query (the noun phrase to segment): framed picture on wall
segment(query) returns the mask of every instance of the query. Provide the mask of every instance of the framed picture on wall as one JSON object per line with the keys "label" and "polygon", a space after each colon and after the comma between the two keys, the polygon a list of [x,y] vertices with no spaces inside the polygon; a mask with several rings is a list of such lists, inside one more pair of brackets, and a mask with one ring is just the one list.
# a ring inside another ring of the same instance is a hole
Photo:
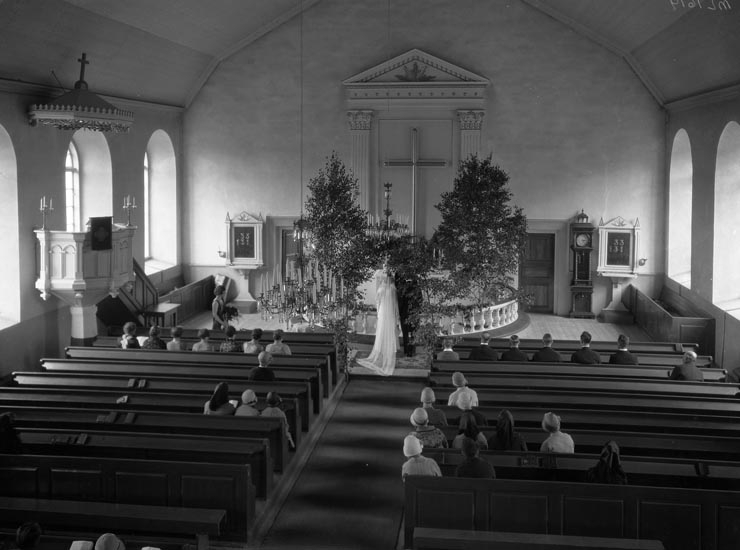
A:
{"label": "framed picture on wall", "polygon": [[227,214],[226,218],[227,230],[227,243],[226,264],[237,267],[249,267],[255,268],[263,266],[263,232],[264,220],[261,215],[257,217],[251,215],[245,211],[232,218]]}
{"label": "framed picture on wall", "polygon": [[621,217],[617,217],[605,223],[601,220],[599,226],[599,260],[597,272],[602,274],[631,275],[635,273],[637,262],[638,237],[639,233],[639,219],[631,224]]}

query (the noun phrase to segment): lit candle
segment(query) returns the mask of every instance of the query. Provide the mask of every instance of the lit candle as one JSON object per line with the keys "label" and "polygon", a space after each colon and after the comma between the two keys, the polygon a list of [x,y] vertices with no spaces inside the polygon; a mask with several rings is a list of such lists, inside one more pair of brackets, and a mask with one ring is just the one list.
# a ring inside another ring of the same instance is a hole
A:
{"label": "lit candle", "polygon": [[40,199],[40,210],[44,209],[43,208],[43,199],[44,198]]}
{"label": "lit candle", "polygon": [[132,203],[132,207],[136,207],[135,197],[134,195]]}
{"label": "lit candle", "polygon": [[344,297],[344,285],[343,276],[340,276],[340,296],[343,297]]}
{"label": "lit candle", "polygon": [[51,198],[49,202],[49,209],[52,210],[53,210],[53,198]]}

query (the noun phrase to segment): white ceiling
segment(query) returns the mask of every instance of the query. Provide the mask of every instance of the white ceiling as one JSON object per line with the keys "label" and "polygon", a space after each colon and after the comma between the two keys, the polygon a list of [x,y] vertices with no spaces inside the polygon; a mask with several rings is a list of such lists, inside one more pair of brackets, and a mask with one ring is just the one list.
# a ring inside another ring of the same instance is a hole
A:
{"label": "white ceiling", "polygon": [[[0,78],[54,86],[53,69],[65,88],[71,88],[79,73],[78,57],[84,50],[90,62],[85,75],[92,91],[102,94],[186,107],[220,62],[321,0],[0,0]],[[732,9],[719,11],[720,0],[700,0],[702,8],[682,8],[691,0],[518,0],[575,30],[625,59],[661,104],[706,92],[740,84],[740,0],[724,0]],[[495,9],[501,0],[480,0]]]}

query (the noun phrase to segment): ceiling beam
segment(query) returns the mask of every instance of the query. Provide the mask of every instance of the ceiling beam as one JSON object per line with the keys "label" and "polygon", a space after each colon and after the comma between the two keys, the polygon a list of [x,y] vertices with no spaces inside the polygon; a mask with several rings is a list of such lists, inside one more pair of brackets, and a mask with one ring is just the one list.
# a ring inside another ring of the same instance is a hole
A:
{"label": "ceiling beam", "polygon": [[321,0],[300,0],[300,4],[286,11],[258,29],[254,31],[236,43],[220,52],[216,55],[194,83],[187,95],[185,105],[186,109],[190,106],[210,77],[222,62],[256,41],[317,4]]}
{"label": "ceiling beam", "polygon": [[577,33],[603,47],[612,53],[622,58],[628,65],[640,81],[659,105],[661,108],[665,107],[666,100],[663,94],[646,73],[642,67],[632,54],[591,29],[538,0],[519,0],[522,2],[567,26]]}

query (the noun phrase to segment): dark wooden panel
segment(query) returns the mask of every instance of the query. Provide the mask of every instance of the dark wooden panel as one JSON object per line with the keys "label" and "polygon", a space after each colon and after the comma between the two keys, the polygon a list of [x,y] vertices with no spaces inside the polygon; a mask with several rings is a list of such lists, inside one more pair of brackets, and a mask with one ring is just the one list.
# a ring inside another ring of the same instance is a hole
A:
{"label": "dark wooden panel", "polygon": [[563,502],[563,534],[620,538],[625,536],[624,517],[624,504],[622,500],[616,499],[598,499],[578,497],[566,497]]}
{"label": "dark wooden panel", "polygon": [[683,504],[676,502],[658,502],[645,499],[639,503],[639,522],[638,526],[640,538],[661,540],[668,549],[693,550],[702,550],[702,508],[700,504]]}
{"label": "dark wooden panel", "polygon": [[446,492],[443,496],[432,492],[421,491],[417,496],[417,516],[418,526],[457,529],[474,529],[475,497],[473,491]]}
{"label": "dark wooden panel", "polygon": [[128,471],[117,471],[114,476],[114,481],[116,501],[126,503],[133,503],[140,502],[141,496],[143,494],[151,495],[149,504],[162,506],[171,505],[168,501],[168,485],[167,472],[158,473],[154,472],[148,473]]}
{"label": "dark wooden panel", "polygon": [[50,490],[49,494],[52,498],[67,499],[98,500],[104,500],[104,489],[102,485],[102,472],[98,469],[78,469],[52,468],[50,471]]}
{"label": "dark wooden panel", "polygon": [[38,498],[42,495],[46,495],[46,489],[40,487],[41,480],[39,468],[35,467],[21,467],[16,465],[0,466],[0,484],[3,496],[16,497],[27,497]]}
{"label": "dark wooden panel", "polygon": [[498,531],[534,533],[544,534],[548,533],[548,499],[544,496],[531,496],[502,492],[490,494],[490,503],[491,517],[489,518],[491,530]]}
{"label": "dark wooden panel", "polygon": [[719,505],[718,510],[718,550],[737,550],[740,539],[740,506]]}

